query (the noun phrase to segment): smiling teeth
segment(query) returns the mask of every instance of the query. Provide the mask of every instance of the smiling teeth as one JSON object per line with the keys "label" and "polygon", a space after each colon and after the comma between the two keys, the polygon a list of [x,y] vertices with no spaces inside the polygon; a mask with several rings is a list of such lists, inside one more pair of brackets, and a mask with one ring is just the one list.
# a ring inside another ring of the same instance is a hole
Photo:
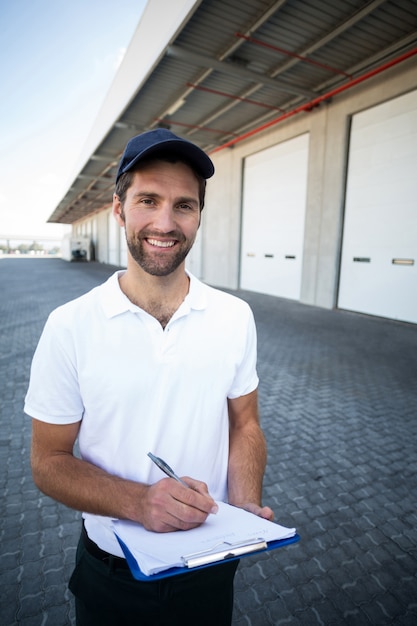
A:
{"label": "smiling teeth", "polygon": [[152,239],[148,239],[148,242],[152,245],[159,247],[167,248],[172,246],[175,245],[175,241],[161,241]]}

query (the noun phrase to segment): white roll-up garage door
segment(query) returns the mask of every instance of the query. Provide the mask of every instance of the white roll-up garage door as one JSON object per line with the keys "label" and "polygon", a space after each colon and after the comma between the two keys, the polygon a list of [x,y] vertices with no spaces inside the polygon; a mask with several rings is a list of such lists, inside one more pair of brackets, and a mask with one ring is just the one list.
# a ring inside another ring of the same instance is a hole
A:
{"label": "white roll-up garage door", "polygon": [[240,284],[242,288],[271,295],[294,299],[300,298],[307,181],[309,134],[304,134],[245,158],[244,174],[241,259],[241,277]]}
{"label": "white roll-up garage door", "polygon": [[417,90],[355,115],[352,120],[348,169],[341,267],[338,307],[379,316],[417,323]]}

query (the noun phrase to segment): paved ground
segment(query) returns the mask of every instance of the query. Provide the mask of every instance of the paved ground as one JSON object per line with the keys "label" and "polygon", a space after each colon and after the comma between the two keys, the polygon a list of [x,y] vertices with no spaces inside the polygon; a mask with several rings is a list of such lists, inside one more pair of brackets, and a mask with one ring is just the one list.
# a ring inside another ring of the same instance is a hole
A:
{"label": "paved ground", "polygon": [[[305,625],[416,625],[417,614],[417,326],[337,311],[328,311],[262,295],[239,292],[252,305],[258,325],[261,417],[270,452],[265,481],[265,501],[273,507],[278,521],[287,526],[296,526],[302,538],[298,544],[242,561],[237,575],[234,626]],[[79,515],[41,495],[33,485],[29,467],[30,424],[22,410],[32,354],[50,309],[84,292],[106,278],[114,268],[97,264],[70,264],[57,259],[1,259],[0,268],[1,353],[0,358],[0,477],[3,494],[0,525],[1,547],[0,574],[1,595],[0,620],[1,626],[66,626],[74,623],[73,603],[66,586],[72,568],[79,529]]]}

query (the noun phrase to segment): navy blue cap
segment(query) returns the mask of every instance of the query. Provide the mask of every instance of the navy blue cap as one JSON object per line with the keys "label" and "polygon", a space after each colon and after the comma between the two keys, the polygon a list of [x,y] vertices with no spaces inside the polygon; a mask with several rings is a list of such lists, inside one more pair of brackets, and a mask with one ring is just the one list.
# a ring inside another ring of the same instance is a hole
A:
{"label": "navy blue cap", "polygon": [[197,173],[205,179],[210,178],[214,173],[214,166],[211,160],[203,150],[191,142],[177,136],[167,129],[161,128],[145,132],[132,138],[127,144],[121,159],[116,179],[116,183],[121,175],[134,167],[142,158],[153,156],[157,157],[158,152],[167,151],[184,158]]}

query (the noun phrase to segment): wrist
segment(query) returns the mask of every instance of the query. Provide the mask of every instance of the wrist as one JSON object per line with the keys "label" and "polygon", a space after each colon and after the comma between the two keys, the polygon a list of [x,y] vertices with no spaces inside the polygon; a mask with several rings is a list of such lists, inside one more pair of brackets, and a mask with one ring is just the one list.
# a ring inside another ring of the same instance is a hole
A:
{"label": "wrist", "polygon": [[139,523],[143,523],[144,511],[144,504],[149,487],[148,485],[131,481],[123,481],[123,487],[121,484],[118,496],[120,500],[120,511],[118,515],[118,519],[123,519]]}

